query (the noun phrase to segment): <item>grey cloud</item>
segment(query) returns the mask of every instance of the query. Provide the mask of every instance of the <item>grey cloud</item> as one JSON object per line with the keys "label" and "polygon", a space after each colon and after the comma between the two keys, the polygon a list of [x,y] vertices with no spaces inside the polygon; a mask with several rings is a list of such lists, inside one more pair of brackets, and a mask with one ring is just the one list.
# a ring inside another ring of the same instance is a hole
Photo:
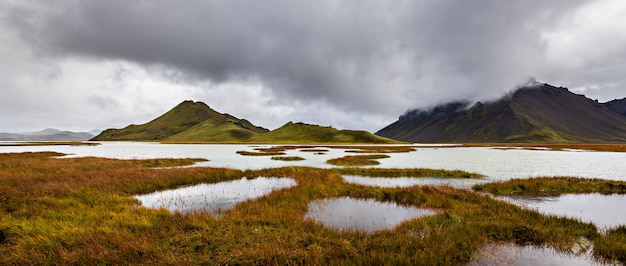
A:
{"label": "grey cloud", "polygon": [[128,0],[62,0],[58,1],[36,1],[29,5],[3,7],[12,9],[4,19],[46,57],[82,57],[96,59],[122,59],[153,67],[173,68],[185,74],[185,79],[208,80],[219,84],[246,79],[258,79],[281,103],[323,101],[340,110],[396,116],[408,108],[425,106],[463,98],[492,97],[506,92],[516,84],[534,75],[543,81],[564,80],[545,58],[546,43],[541,34],[586,1],[505,1],[489,0],[467,1],[307,1],[273,0],[264,1]]}

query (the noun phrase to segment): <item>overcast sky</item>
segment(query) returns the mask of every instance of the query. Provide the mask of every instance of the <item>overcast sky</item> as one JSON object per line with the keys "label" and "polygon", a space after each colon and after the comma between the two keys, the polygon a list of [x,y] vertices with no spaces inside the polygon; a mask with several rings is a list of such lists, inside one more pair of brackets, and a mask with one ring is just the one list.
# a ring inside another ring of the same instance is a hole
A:
{"label": "overcast sky", "polygon": [[68,130],[83,131],[145,123],[185,100],[203,101],[217,111],[248,119],[256,125],[274,129],[289,121],[299,121],[346,129],[363,129],[374,132],[391,123],[409,109],[430,107],[453,100],[484,100],[499,97],[532,78],[604,101],[626,97],[626,1],[530,0],[518,1],[468,0],[344,0],[340,1],[250,0],[54,0],[0,0],[0,132],[29,132],[51,127]]}

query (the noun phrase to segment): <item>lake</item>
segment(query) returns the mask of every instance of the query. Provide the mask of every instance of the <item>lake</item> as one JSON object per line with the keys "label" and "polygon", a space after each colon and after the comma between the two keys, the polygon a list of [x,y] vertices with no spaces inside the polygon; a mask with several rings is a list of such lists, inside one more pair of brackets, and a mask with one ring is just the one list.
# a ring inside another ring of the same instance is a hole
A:
{"label": "lake", "polygon": [[[426,168],[469,171],[487,175],[486,180],[502,180],[543,176],[569,176],[618,180],[626,180],[626,153],[568,150],[562,151],[538,150],[483,148],[440,147],[428,148],[415,144],[416,151],[408,153],[389,153],[390,158],[380,159],[380,164],[372,167],[397,168]],[[252,151],[256,148],[277,146],[275,145],[183,144],[168,144],[137,142],[102,142],[102,145],[94,146],[0,146],[0,153],[35,151],[54,151],[68,154],[72,157],[84,157],[89,156],[124,159],[175,158],[204,158],[211,161],[198,163],[197,166],[223,167],[241,169],[257,169],[288,166],[307,166],[323,168],[329,168],[334,166],[326,164],[326,160],[355,154],[344,152],[352,149],[331,149],[322,155],[293,149],[286,151],[288,156],[299,156],[306,159],[302,161],[281,161],[271,160],[270,156],[243,156],[235,153],[241,150]]]}

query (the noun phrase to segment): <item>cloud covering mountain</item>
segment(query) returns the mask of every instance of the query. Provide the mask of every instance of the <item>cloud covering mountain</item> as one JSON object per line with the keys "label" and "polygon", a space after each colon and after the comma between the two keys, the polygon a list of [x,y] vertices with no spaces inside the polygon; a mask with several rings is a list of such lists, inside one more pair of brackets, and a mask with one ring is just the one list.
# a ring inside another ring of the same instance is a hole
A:
{"label": "cloud covering mountain", "polygon": [[0,104],[1,130],[9,131],[50,126],[69,128],[108,128],[143,121],[185,99],[201,100],[220,110],[251,119],[256,124],[275,129],[288,119],[345,128],[377,129],[394,120],[397,114],[409,109],[432,106],[450,100],[496,98],[530,77],[563,86],[601,100],[621,98],[625,87],[626,27],[626,4],[618,0],[499,1],[491,0],[467,1],[303,1],[271,0],[265,1],[125,0],[95,1],[60,0],[56,1],[0,1],[0,57],[0,86],[4,89]]}

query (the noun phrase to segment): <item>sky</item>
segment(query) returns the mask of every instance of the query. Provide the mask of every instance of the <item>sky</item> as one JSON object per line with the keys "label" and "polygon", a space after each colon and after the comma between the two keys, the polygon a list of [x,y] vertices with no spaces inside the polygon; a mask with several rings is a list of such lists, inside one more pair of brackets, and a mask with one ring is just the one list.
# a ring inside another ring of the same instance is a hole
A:
{"label": "sky", "polygon": [[29,132],[49,128],[78,131],[123,127],[148,122],[185,100],[202,101],[217,111],[246,119],[259,126],[275,129],[290,121],[332,126],[339,129],[361,129],[374,132],[396,121],[399,116],[411,109],[426,108],[456,100],[482,101],[496,99],[532,79],[564,87],[602,102],[626,97],[626,0],[535,0],[513,1],[487,0],[341,0],[266,0],[262,1],[242,0],[0,0],[0,132]]}

